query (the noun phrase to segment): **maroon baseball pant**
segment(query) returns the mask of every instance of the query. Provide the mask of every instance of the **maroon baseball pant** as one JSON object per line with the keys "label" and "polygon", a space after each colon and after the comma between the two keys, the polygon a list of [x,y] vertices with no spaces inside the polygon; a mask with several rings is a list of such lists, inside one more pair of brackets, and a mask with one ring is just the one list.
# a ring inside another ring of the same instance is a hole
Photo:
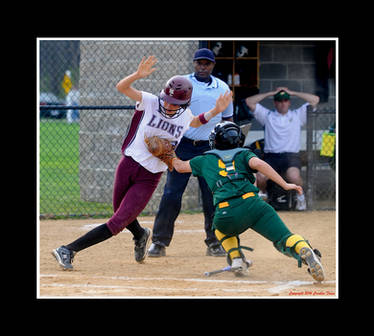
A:
{"label": "maroon baseball pant", "polygon": [[150,172],[130,157],[128,156],[123,156],[120,161],[116,169],[113,193],[113,206],[114,214],[106,224],[114,236],[119,233],[139,215],[146,206],[158,184],[163,172],[155,173]]}

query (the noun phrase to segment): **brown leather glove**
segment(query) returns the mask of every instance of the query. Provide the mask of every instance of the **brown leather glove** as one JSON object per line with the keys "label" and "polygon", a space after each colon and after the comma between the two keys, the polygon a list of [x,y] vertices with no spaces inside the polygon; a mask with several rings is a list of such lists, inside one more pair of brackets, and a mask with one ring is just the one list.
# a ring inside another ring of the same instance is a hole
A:
{"label": "brown leather glove", "polygon": [[167,165],[169,170],[171,171],[173,170],[172,159],[176,157],[176,154],[175,154],[173,145],[171,144],[169,140],[156,136],[153,136],[149,137],[145,137],[144,141],[145,141],[147,147],[150,153],[158,158],[162,161]]}

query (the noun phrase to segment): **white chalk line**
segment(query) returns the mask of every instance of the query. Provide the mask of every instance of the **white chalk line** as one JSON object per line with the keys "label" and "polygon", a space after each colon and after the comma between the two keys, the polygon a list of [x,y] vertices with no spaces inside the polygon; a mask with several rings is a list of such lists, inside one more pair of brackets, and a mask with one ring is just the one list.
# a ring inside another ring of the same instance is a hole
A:
{"label": "white chalk line", "polygon": [[[254,289],[240,289],[218,288],[213,288],[215,289],[210,288],[206,289],[196,288],[181,288],[159,287],[154,287],[134,286],[112,285],[104,285],[82,284],[71,284],[53,283],[51,284],[42,284],[41,287],[50,287],[73,288],[87,288],[106,289],[110,289],[111,291],[118,292],[125,290],[131,290],[164,291],[168,291],[181,292],[179,291],[188,292],[195,292],[203,290],[205,292],[215,292],[219,291],[228,292],[254,292],[258,290]],[[94,293],[95,291],[90,290]]]}
{"label": "white chalk line", "polygon": [[[239,283],[248,284],[265,284],[269,282],[269,281],[242,280],[229,280],[211,279],[189,278],[162,277],[139,277],[117,276],[93,276],[90,278],[99,279],[117,280],[132,281],[173,281],[196,282],[219,283],[231,283],[235,284]],[[71,275],[62,273],[61,275],[57,274],[41,274],[40,277],[52,277],[69,276]]]}
{"label": "white chalk line", "polygon": [[[291,281],[274,281],[238,280],[229,280],[209,279],[187,278],[175,278],[169,277],[153,278],[118,276],[93,276],[92,279],[106,279],[113,280],[136,281],[174,281],[195,282],[218,283],[226,283],[251,285],[268,284],[276,284],[277,286],[266,289],[270,294],[276,294],[288,289],[305,285],[311,285],[316,284],[316,282],[295,280]],[[67,284],[54,283],[50,284],[41,284],[41,287],[73,287],[111,289],[116,292],[123,290],[123,289],[136,290],[173,291],[188,291],[192,292],[201,291],[215,292],[219,291],[235,293],[257,292],[259,288],[219,288],[221,287],[213,288],[177,288],[148,286],[146,287],[142,286],[104,285],[82,284]],[[59,277],[62,275],[52,274],[41,274],[40,277]],[[323,281],[322,284],[332,284],[336,282],[334,279],[329,281]],[[65,276],[70,276],[65,274],[64,274]]]}
{"label": "white chalk line", "polygon": [[[189,229],[191,230],[186,229],[186,230],[181,229],[177,229],[173,232],[178,234],[180,233],[184,234],[197,233],[203,233],[206,231],[203,229]],[[86,231],[89,230],[90,230],[102,224],[103,223],[94,223],[92,224],[86,224],[81,227],[81,229]],[[144,220],[146,221],[139,221],[140,224],[153,224],[153,221],[148,221]],[[129,233],[131,232],[127,230],[123,230],[122,233]],[[179,221],[180,224],[182,221]],[[178,222],[178,221],[175,222],[179,223]]]}
{"label": "white chalk line", "polygon": [[[315,283],[311,281],[301,281],[297,280],[295,281],[291,281],[283,283],[275,287],[270,288],[269,287],[268,292],[273,293],[279,293],[285,290],[300,286],[305,285],[310,285]],[[326,281],[322,283],[335,283],[335,281],[331,282],[330,281]]]}

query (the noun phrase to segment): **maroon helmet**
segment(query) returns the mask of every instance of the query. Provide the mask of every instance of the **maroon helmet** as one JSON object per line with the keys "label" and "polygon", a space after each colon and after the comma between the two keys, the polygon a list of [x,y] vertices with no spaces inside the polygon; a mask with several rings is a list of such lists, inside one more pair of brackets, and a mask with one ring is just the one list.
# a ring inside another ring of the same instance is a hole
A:
{"label": "maroon helmet", "polygon": [[[193,88],[192,84],[186,77],[180,76],[174,76],[168,80],[164,88],[160,93],[159,98],[159,105],[160,107],[159,112],[163,115],[169,118],[175,118],[182,114],[190,104],[192,93]],[[173,115],[167,114],[165,109],[163,105],[160,101],[160,99],[167,102],[167,103],[180,106]]]}

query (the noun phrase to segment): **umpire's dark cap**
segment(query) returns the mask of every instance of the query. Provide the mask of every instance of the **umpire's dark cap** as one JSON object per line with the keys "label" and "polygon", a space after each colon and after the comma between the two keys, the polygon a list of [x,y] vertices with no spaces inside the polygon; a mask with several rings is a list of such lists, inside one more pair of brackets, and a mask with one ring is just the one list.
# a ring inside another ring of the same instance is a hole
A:
{"label": "umpire's dark cap", "polygon": [[197,50],[195,53],[193,60],[194,61],[202,59],[205,59],[215,63],[215,57],[212,51],[206,48],[204,48]]}

